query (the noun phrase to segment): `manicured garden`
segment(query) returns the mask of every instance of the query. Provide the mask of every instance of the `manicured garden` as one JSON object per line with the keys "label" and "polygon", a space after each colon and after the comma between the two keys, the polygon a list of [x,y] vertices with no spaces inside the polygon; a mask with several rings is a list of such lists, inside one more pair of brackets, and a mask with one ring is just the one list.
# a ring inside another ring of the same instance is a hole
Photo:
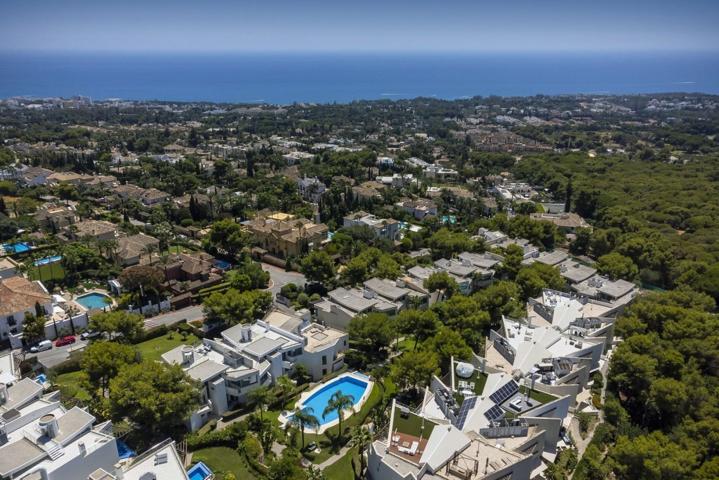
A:
{"label": "manicured garden", "polygon": [[399,407],[394,409],[394,429],[400,432],[417,437],[428,438],[436,425],[435,423],[411,413],[403,415]]}
{"label": "manicured garden", "polygon": [[73,371],[56,376],[55,382],[60,386],[62,391],[65,396],[74,398],[83,402],[91,401],[91,395],[85,390],[81,384],[82,378],[82,371]]}
{"label": "manicured garden", "polygon": [[324,475],[327,480],[345,480],[354,478],[354,471],[352,465],[353,459],[358,456],[358,452],[357,448],[352,448],[342,457],[334,463],[323,470]]}
{"label": "manicured garden", "polygon": [[236,450],[228,447],[208,447],[193,452],[192,457],[193,462],[204,462],[213,472],[216,478],[221,479],[225,473],[233,473],[237,479],[248,480],[255,480],[257,477],[247,464],[242,455],[238,454]]}
{"label": "manicured garden", "polygon": [[[347,432],[351,430],[352,428],[363,424],[373,408],[383,401],[383,396],[387,396],[390,392],[384,392],[380,386],[375,384],[367,400],[358,413],[354,413],[342,422],[342,427],[345,432],[339,439],[339,425],[331,427],[321,434],[305,433],[305,444],[316,443],[320,449],[320,453],[307,452],[302,452],[305,457],[314,463],[318,464],[323,462],[340,451],[345,441],[349,438]],[[301,436],[300,434],[289,437],[294,440],[293,446],[299,449],[301,448]],[[321,415],[322,412],[315,412],[315,415]]]}
{"label": "manicured garden", "polygon": [[139,352],[144,360],[160,361],[162,355],[176,347],[185,344],[191,345],[199,341],[195,335],[189,334],[185,337],[180,333],[173,331],[162,336],[139,343],[134,346]]}
{"label": "manicured garden", "polygon": [[38,266],[30,266],[28,269],[28,275],[31,280],[51,281],[55,280],[60,281],[65,278],[65,271],[61,262],[55,262]]}

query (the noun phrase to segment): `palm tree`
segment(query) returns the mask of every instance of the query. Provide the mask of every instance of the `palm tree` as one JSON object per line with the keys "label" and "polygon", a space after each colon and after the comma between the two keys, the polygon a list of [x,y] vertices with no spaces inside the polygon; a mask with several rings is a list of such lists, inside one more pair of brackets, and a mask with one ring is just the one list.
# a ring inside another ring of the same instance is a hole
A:
{"label": "palm tree", "polygon": [[263,420],[263,413],[264,407],[270,403],[272,395],[268,387],[262,386],[249,393],[249,397],[252,402],[258,407],[260,414],[260,420]]}
{"label": "palm tree", "polygon": [[339,434],[338,438],[342,438],[342,423],[344,414],[344,410],[352,408],[354,404],[354,400],[353,396],[344,394],[340,391],[336,391],[330,398],[323,412],[323,419],[330,413],[334,411],[338,412],[338,418]]}
{"label": "palm tree", "polygon": [[150,265],[154,264],[153,263],[153,259],[152,257],[154,252],[158,251],[158,247],[153,244],[149,244],[144,247],[143,252],[144,253],[148,255]]}
{"label": "palm tree", "polygon": [[71,330],[73,335],[75,335],[75,329],[73,317],[78,313],[78,309],[70,304],[65,305],[65,312],[70,322]]}
{"label": "palm tree", "polygon": [[313,409],[309,406],[304,408],[295,410],[289,420],[289,423],[299,429],[301,433],[302,445],[302,451],[305,447],[305,428],[308,427],[315,428],[319,427],[319,421],[316,416],[313,415]]}
{"label": "palm tree", "polygon": [[365,461],[364,451],[372,441],[372,436],[369,430],[362,426],[358,426],[353,429],[351,434],[350,445],[358,448],[359,457],[360,461],[359,478],[363,478],[366,466]]}
{"label": "palm tree", "polygon": [[295,388],[295,384],[288,376],[284,375],[278,378],[276,382],[277,386],[281,393],[282,409],[286,402],[287,395]]}

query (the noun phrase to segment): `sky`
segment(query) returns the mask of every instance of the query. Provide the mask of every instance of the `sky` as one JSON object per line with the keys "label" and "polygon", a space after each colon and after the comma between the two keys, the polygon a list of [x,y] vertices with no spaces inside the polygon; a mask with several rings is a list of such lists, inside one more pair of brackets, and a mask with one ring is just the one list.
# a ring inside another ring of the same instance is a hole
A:
{"label": "sky", "polygon": [[595,52],[676,51],[719,51],[719,0],[291,0],[0,0],[0,51],[105,52],[304,52],[327,51],[389,52],[396,51],[436,52],[452,51],[481,52],[591,51]]}

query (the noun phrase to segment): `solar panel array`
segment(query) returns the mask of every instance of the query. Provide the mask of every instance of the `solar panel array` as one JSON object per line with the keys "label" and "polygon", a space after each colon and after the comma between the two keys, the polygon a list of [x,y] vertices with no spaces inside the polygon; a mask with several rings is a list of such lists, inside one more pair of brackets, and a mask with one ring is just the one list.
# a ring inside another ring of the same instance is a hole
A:
{"label": "solar panel array", "polygon": [[494,405],[484,413],[485,417],[490,421],[495,421],[502,418],[504,416],[504,412],[498,405]]}
{"label": "solar panel array", "polygon": [[496,390],[489,398],[496,404],[500,404],[502,403],[517,393],[519,390],[518,384],[514,380],[510,380],[507,384]]}
{"label": "solar panel array", "polygon": [[456,420],[456,425],[458,429],[462,429],[469,413],[471,409],[473,409],[477,401],[477,397],[469,397],[464,400],[461,406],[458,414]]}

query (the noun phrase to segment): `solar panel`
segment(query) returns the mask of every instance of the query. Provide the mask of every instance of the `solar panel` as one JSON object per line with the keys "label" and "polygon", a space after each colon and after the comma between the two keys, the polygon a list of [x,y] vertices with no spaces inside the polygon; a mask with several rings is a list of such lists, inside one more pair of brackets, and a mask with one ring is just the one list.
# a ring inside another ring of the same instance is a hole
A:
{"label": "solar panel", "polygon": [[494,405],[484,413],[485,417],[490,421],[495,421],[503,417],[504,413],[502,409],[498,406]]}
{"label": "solar panel", "polygon": [[494,392],[489,398],[496,404],[501,404],[509,398],[516,394],[519,390],[518,384],[514,380],[510,380],[509,382]]}
{"label": "solar panel", "polygon": [[477,397],[471,397],[465,399],[462,404],[459,412],[456,418],[455,425],[456,423],[457,428],[462,429],[470,411],[476,405]]}

